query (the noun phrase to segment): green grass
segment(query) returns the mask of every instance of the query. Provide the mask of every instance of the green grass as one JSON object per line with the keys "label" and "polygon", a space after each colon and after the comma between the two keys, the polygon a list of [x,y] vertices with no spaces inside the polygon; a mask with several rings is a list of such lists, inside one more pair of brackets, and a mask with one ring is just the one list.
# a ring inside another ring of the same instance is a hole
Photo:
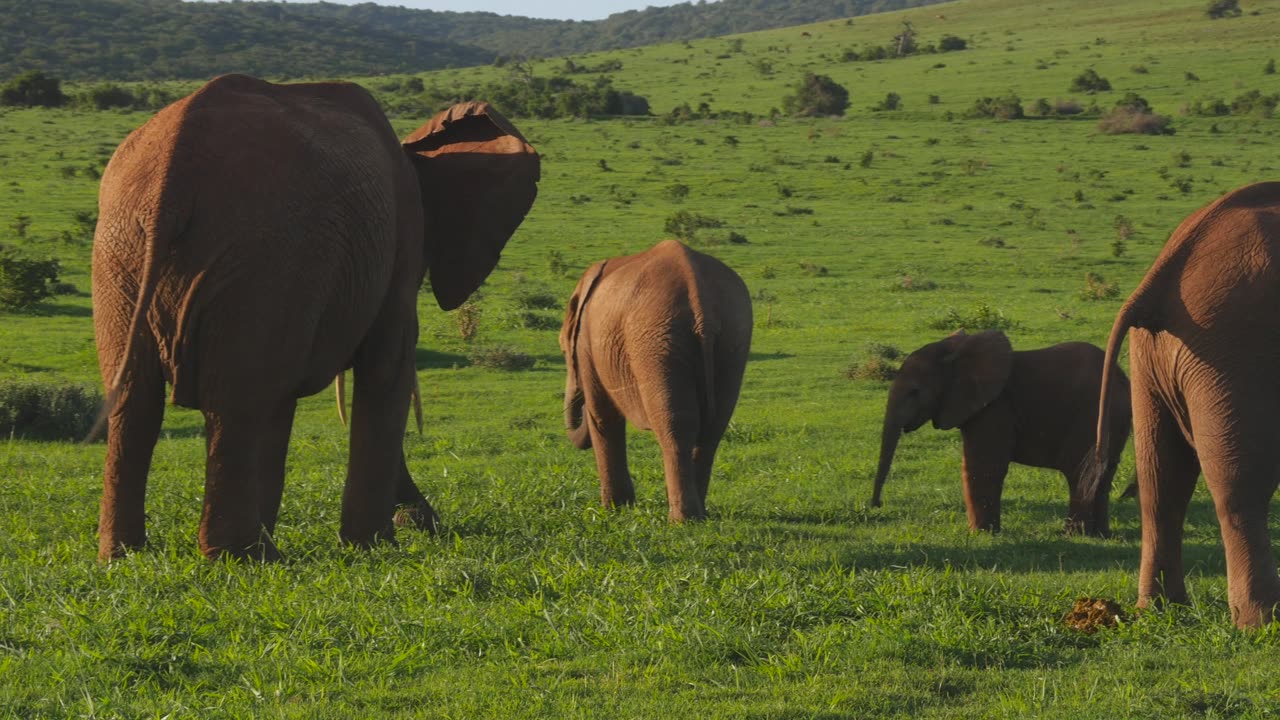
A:
{"label": "green grass", "polygon": [[[271,567],[206,564],[195,550],[205,451],[199,414],[170,408],[148,488],[151,548],[104,568],[94,561],[102,445],[0,441],[0,714],[16,717],[753,717],[1264,717],[1280,712],[1274,677],[1277,629],[1244,634],[1230,627],[1218,528],[1207,492],[1195,495],[1186,531],[1192,607],[1144,615],[1091,637],[1064,628],[1059,620],[1081,594],[1116,598],[1133,612],[1140,529],[1133,503],[1114,503],[1113,540],[1062,537],[1066,484],[1054,473],[1015,466],[1006,484],[1002,535],[969,534],[959,487],[960,436],[926,429],[904,438],[881,509],[868,508],[887,384],[844,376],[876,343],[910,351],[941,336],[947,319],[1001,313],[1019,350],[1073,339],[1103,343],[1116,310],[1180,220],[1227,189],[1276,176],[1280,120],[1184,117],[1179,108],[1198,99],[1280,92],[1280,79],[1262,72],[1280,32],[1280,2],[1245,2],[1245,18],[1208,22],[1202,0],[1033,4],[1001,0],[968,0],[915,11],[744,36],[744,52],[725,58],[727,39],[601,54],[624,61],[614,85],[646,95],[660,114],[681,103],[766,114],[808,69],[848,86],[854,103],[846,118],[758,122],[516,121],[545,159],[540,197],[481,294],[477,336],[464,342],[455,313],[441,313],[424,293],[419,368],[428,425],[404,440],[411,469],[447,524],[439,539],[402,530],[399,545],[359,553],[335,541],[347,444],[327,393],[300,402],[277,541],[288,561]],[[592,455],[571,450],[562,433],[563,370],[546,293],[564,300],[589,262],[649,247],[681,209],[723,222],[694,239],[740,272],[756,299],[756,336],[740,404],[719,458],[704,525],[668,526],[657,444],[636,432],[628,441],[640,501],[624,513],[601,512]],[[0,315],[0,377],[89,383],[98,379],[89,310],[88,243],[60,238],[95,201],[94,165],[145,115],[12,110],[0,115],[0,242],[59,257],[81,295],[60,296],[32,312]],[[1174,136],[1100,136],[1095,119],[998,121],[960,118],[979,96],[1066,99],[1071,78],[1094,66],[1115,88],[1095,98],[1104,109],[1132,90],[1175,119]],[[842,48],[886,43],[908,17],[927,43],[947,31],[972,41],[964,52],[871,63],[838,63]],[[496,345],[532,356],[534,367],[518,373],[475,366],[468,357]],[[1089,272],[1120,289],[1117,297],[1086,299]],[[499,69],[441,72],[429,81],[470,83]],[[1112,252],[1120,214],[1135,228],[1119,258]],[[903,111],[870,111],[889,91],[903,95]],[[25,241],[7,234],[17,214],[32,218]],[[1122,487],[1134,471],[1130,450],[1116,479]],[[415,128],[424,118],[394,118],[398,132]],[[774,63],[770,78],[751,67],[761,57]]]}

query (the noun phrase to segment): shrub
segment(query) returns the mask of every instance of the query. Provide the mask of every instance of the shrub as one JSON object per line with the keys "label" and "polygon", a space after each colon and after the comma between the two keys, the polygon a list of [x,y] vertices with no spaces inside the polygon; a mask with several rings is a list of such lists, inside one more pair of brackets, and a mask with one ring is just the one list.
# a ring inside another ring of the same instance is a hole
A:
{"label": "shrub", "polygon": [[1107,91],[1111,90],[1111,86],[1109,82],[1098,74],[1094,69],[1091,68],[1086,70],[1072,80],[1070,91],[1092,94],[1098,92]]}
{"label": "shrub", "polygon": [[56,259],[36,260],[22,257],[15,251],[0,246],[0,309],[17,310],[28,308],[53,295],[53,288],[58,282],[59,263]]}
{"label": "shrub", "polygon": [[1254,89],[1239,96],[1231,102],[1231,114],[1236,115],[1248,115],[1266,118],[1271,117],[1280,101],[1280,94],[1274,95],[1263,95],[1259,90]]}
{"label": "shrub", "polygon": [[82,440],[92,427],[102,403],[102,397],[98,392],[79,385],[59,385],[25,381],[0,381],[0,434],[36,440]]}
{"label": "shrub", "polygon": [[489,346],[473,350],[468,356],[469,361],[473,365],[490,369],[497,369],[513,371],[524,370],[532,368],[536,361],[534,357],[518,351],[509,346]]}
{"label": "shrub", "polygon": [[1020,326],[1018,322],[1004,315],[1002,311],[985,303],[978,303],[969,314],[950,307],[944,316],[930,323],[930,328],[941,330],[963,330],[974,332],[990,329],[1005,330],[1014,329]]}
{"label": "shrub", "polygon": [[939,40],[937,48],[940,52],[959,51],[967,48],[967,41],[955,35],[946,34]]}
{"label": "shrub", "polygon": [[698,230],[706,228],[718,228],[723,226],[723,222],[718,219],[683,210],[681,210],[668,217],[664,224],[664,232],[687,243],[692,241]]}
{"label": "shrub", "polygon": [[562,277],[568,272],[569,267],[561,252],[557,249],[553,249],[548,252],[548,269],[553,277]]}
{"label": "shrub", "polygon": [[970,112],[971,117],[988,117],[1007,120],[1024,118],[1024,111],[1019,97],[1015,94],[1010,93],[1009,95],[1000,97],[984,97],[976,100]]}
{"label": "shrub", "polygon": [[33,70],[17,76],[0,88],[0,105],[36,107],[57,107],[65,104],[67,100],[61,89],[61,82],[58,78],[46,75],[42,72]]}
{"label": "shrub", "polygon": [[1238,0],[1211,0],[1206,9],[1206,14],[1209,19],[1218,19],[1241,16],[1242,12],[1239,6]]}
{"label": "shrub", "polygon": [[669,201],[677,203],[682,202],[690,195],[690,187],[686,184],[677,182],[667,186],[664,190],[664,194]]}
{"label": "shrub", "polygon": [[793,94],[783,98],[783,110],[791,115],[804,116],[843,115],[849,104],[849,95],[846,89],[827,76],[807,72],[802,81],[797,85]]}
{"label": "shrub", "polygon": [[929,280],[925,280],[906,274],[899,277],[895,283],[890,286],[890,290],[911,292],[918,291],[928,291],[937,289],[938,286],[936,282]]}
{"label": "shrub", "polygon": [[900,109],[901,103],[901,96],[895,92],[889,92],[881,102],[871,108],[876,111],[892,111]]}
{"label": "shrub", "polygon": [[848,366],[844,372],[845,377],[854,380],[892,381],[896,375],[904,353],[892,345],[877,343],[868,343],[865,358],[860,362],[856,362]]}
{"label": "shrub", "polygon": [[460,337],[465,343],[473,340],[478,332],[481,310],[475,302],[467,301],[456,309],[456,319]]}
{"label": "shrub", "polygon": [[1092,272],[1087,272],[1085,280],[1085,286],[1080,293],[1081,299],[1090,301],[1108,299],[1113,298],[1118,295],[1118,288],[1112,283],[1107,283],[1102,276]]}
{"label": "shrub", "polygon": [[1176,132],[1171,126],[1171,118],[1147,111],[1135,110],[1129,107],[1117,106],[1099,121],[1098,128],[1099,132],[1109,135],[1126,134],[1172,135]]}
{"label": "shrub", "polygon": [[829,271],[827,267],[810,261],[803,261],[798,264],[805,274],[812,276],[826,276]]}
{"label": "shrub", "polygon": [[552,309],[561,307],[560,300],[553,294],[544,288],[530,287],[519,287],[515,294],[515,302],[518,307],[525,309]]}
{"label": "shrub", "polygon": [[1276,64],[1274,59],[1269,59],[1264,66],[1262,71],[1264,75],[1272,75],[1276,73]]}
{"label": "shrub", "polygon": [[1073,99],[1059,100],[1054,101],[1053,108],[1054,114],[1064,116],[1072,116],[1080,114],[1084,111],[1083,106],[1077,101]]}

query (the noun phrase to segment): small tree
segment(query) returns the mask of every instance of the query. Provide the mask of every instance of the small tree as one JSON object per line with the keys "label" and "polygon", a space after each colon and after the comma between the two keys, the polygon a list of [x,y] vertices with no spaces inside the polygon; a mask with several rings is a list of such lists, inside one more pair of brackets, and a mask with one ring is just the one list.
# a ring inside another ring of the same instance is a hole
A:
{"label": "small tree", "polygon": [[30,307],[54,294],[54,288],[57,284],[60,265],[57,260],[34,260],[21,257],[15,251],[0,247],[0,309],[11,310],[20,310]]}
{"label": "small tree", "polygon": [[903,57],[913,54],[916,49],[916,32],[909,21],[903,21],[903,29],[899,34],[894,37],[895,54],[899,57]]}
{"label": "small tree", "polygon": [[1072,82],[1070,89],[1073,92],[1092,93],[1112,90],[1109,81],[1099,75],[1094,69],[1090,68],[1078,75]]}
{"label": "small tree", "polygon": [[795,94],[783,98],[783,108],[787,113],[800,116],[842,115],[849,106],[849,95],[847,90],[828,76],[807,73],[795,90]]}
{"label": "small tree", "polygon": [[1211,19],[1218,19],[1230,17],[1237,17],[1242,14],[1238,0],[1211,0],[1206,10],[1207,16]]}
{"label": "small tree", "polygon": [[66,103],[67,97],[62,93],[59,79],[45,74],[39,71],[29,71],[12,79],[0,89],[0,105],[36,107],[57,107]]}

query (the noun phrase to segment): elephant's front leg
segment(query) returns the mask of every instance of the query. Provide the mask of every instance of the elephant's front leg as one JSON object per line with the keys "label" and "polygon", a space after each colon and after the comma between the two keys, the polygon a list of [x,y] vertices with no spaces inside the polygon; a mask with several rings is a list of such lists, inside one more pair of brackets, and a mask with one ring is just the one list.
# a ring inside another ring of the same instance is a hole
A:
{"label": "elephant's front leg", "polygon": [[1001,499],[1004,482],[1012,456],[1012,434],[998,418],[985,417],[983,413],[962,428],[963,450],[962,473],[963,489],[970,529],[997,532],[1001,531]]}
{"label": "elephant's front leg", "polygon": [[407,465],[404,461],[402,449],[401,458],[401,471],[396,489],[396,501],[397,509],[394,518],[395,526],[409,526],[435,534],[439,531],[440,521],[439,515],[420,491],[408,470]]}

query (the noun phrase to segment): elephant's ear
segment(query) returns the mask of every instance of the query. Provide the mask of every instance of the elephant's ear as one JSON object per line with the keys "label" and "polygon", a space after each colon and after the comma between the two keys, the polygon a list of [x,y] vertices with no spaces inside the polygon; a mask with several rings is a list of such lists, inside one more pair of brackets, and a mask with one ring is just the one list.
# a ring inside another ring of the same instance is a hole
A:
{"label": "elephant's ear", "polygon": [[561,348],[576,374],[577,355],[576,350],[583,312],[603,273],[608,261],[599,261],[584,272],[566,306],[565,317],[559,338]]}
{"label": "elephant's ear", "polygon": [[485,102],[471,102],[454,105],[402,140],[402,147],[412,161],[420,185],[424,214],[425,251],[432,289],[440,307],[448,311],[462,304],[481,284],[497,264],[502,248],[527,214],[536,196],[541,162],[535,150],[507,120]]}
{"label": "elephant's ear", "polygon": [[950,347],[942,359],[946,381],[933,423],[938,429],[949,429],[959,426],[990,403],[1002,392],[1012,370],[1012,347],[1007,337],[997,329],[970,335],[956,334],[946,341]]}

